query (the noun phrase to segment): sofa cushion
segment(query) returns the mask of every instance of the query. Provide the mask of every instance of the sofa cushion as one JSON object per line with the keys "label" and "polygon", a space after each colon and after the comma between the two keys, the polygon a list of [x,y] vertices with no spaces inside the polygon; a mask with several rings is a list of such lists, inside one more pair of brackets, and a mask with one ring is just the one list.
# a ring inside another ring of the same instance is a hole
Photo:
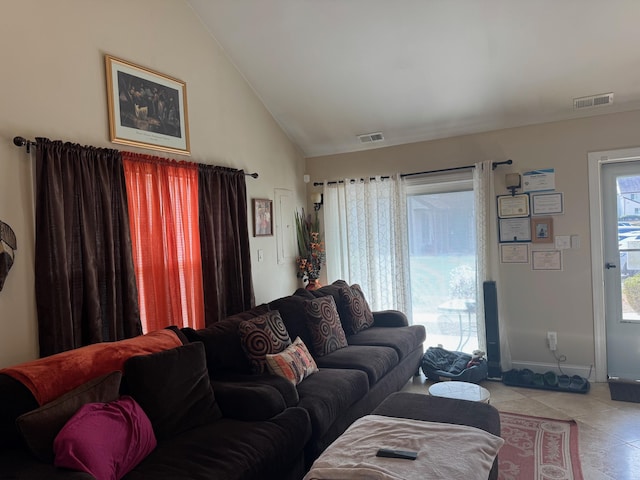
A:
{"label": "sofa cushion", "polygon": [[101,480],[106,479],[118,480],[143,460],[156,446],[156,439],[149,419],[140,406],[131,397],[125,396],[120,399],[109,403],[91,403],[83,405],[60,431],[54,442],[55,460],[54,464],[59,467],[86,472]]}
{"label": "sofa cushion", "polygon": [[266,355],[273,354],[281,352],[291,344],[291,340],[278,311],[274,310],[253,319],[241,322],[238,328],[242,347],[251,362],[253,374],[262,374],[267,371],[266,362]]}
{"label": "sofa cushion", "polygon": [[[306,299],[300,296],[294,295],[277,299],[269,303],[269,308],[273,310],[278,310],[289,334],[290,338],[300,337],[312,354],[314,356],[312,337],[306,321],[306,316],[304,308],[304,303]],[[314,299],[312,295],[309,299]]]}
{"label": "sofa cushion", "polygon": [[52,462],[54,458],[53,444],[56,436],[72,416],[85,404],[95,402],[100,402],[104,403],[116,400],[119,396],[120,383],[122,375],[118,370],[90,381],[63,395],[57,399],[18,417],[16,421],[17,426],[31,452],[40,460],[46,462]]}
{"label": "sofa cushion", "polygon": [[251,373],[251,364],[242,348],[238,331],[238,326],[242,321],[257,317],[269,311],[269,307],[264,304],[217,322],[203,329],[196,330],[187,327],[180,330],[190,342],[201,342],[205,345],[208,373],[213,377],[223,373]]}
{"label": "sofa cushion", "polygon": [[266,354],[267,367],[271,373],[287,379],[297,386],[304,378],[318,371],[318,367],[300,337],[297,337],[293,344],[288,347],[283,351],[277,354]]}
{"label": "sofa cushion", "polygon": [[320,368],[317,373],[308,377],[297,386],[300,399],[298,406],[307,410],[310,416],[314,438],[319,438],[324,435],[334,422],[346,412],[348,408],[364,397],[369,392],[369,382],[366,373],[360,370],[352,369],[328,369]]}
{"label": "sofa cushion", "polygon": [[347,340],[342,326],[340,320],[333,297],[329,296],[325,296],[311,300],[307,300],[304,305],[310,332],[313,340],[313,347],[317,358],[328,354],[336,350],[347,346]]}
{"label": "sofa cushion", "polygon": [[364,371],[368,375],[369,384],[372,386],[391,370],[399,363],[399,358],[395,350],[389,347],[375,346],[348,346],[348,347],[337,350],[323,357],[319,357],[317,362],[320,368],[337,368],[356,369]]}
{"label": "sofa cushion", "polygon": [[285,474],[301,457],[304,446],[310,436],[310,426],[308,414],[302,409],[294,407],[286,410],[268,421],[253,422],[241,421],[224,418],[214,423],[199,427],[159,443],[158,447],[140,464],[126,476],[124,480],[139,480],[214,479],[256,479],[273,480],[287,478]]}
{"label": "sofa cushion", "polygon": [[207,370],[203,343],[197,342],[170,350],[148,355],[132,357],[125,363],[124,372],[130,394],[140,404],[152,423],[156,437],[160,440],[201,425],[207,424],[221,417],[221,411],[216,403]]}
{"label": "sofa cushion", "polygon": [[347,334],[354,334],[373,326],[374,322],[373,314],[366,300],[361,288],[357,283],[351,286],[344,286],[340,288],[340,294],[344,308],[344,318],[341,316],[342,323]]}
{"label": "sofa cushion", "polygon": [[[218,404],[224,417],[246,421],[267,420],[284,411],[287,407],[284,398],[278,390],[271,385],[257,382],[251,383],[216,381],[212,382]],[[268,375],[260,375],[264,377]]]}
{"label": "sofa cushion", "polygon": [[386,327],[372,327],[358,333],[347,338],[349,345],[356,345],[383,346],[394,348],[398,355],[402,361],[410,352],[421,346],[425,339],[426,335],[425,329],[423,325],[411,325],[413,326],[388,328]]}
{"label": "sofa cushion", "polygon": [[0,373],[0,452],[6,448],[22,448],[24,441],[17,427],[16,422],[17,417],[38,407],[39,406],[34,396],[26,386],[17,380],[7,375]]}

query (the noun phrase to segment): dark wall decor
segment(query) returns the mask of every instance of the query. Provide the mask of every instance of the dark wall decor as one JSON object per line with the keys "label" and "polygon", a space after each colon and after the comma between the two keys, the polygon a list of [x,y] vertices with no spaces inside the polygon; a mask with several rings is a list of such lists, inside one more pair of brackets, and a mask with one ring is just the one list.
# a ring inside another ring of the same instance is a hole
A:
{"label": "dark wall decor", "polygon": [[9,225],[1,221],[0,222],[0,291],[2,290],[6,277],[14,262],[15,256],[15,250],[17,250],[17,244],[15,234]]}

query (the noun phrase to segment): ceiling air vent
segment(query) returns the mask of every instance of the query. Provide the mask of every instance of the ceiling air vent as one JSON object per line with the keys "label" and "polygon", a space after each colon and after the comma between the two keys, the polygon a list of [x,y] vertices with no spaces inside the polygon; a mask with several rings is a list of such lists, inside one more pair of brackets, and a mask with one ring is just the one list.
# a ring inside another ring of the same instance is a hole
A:
{"label": "ceiling air vent", "polygon": [[584,97],[574,98],[574,108],[575,110],[579,109],[597,107],[609,105],[613,103],[613,93],[605,93],[607,94],[602,94]]}
{"label": "ceiling air vent", "polygon": [[378,142],[384,140],[383,134],[381,132],[377,132],[375,133],[371,133],[359,135],[357,136],[361,143],[365,143]]}

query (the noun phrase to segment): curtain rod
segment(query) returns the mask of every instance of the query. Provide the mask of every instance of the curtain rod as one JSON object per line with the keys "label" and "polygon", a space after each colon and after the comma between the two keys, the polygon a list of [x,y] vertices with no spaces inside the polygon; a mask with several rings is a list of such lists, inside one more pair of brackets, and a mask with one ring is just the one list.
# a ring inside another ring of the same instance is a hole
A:
{"label": "curtain rod", "polygon": [[[33,140],[29,140],[24,138],[20,136],[15,136],[13,140],[14,145],[21,147],[26,147],[26,152],[30,154],[31,147],[37,146],[37,142]],[[249,176],[255,179],[259,177],[258,172],[250,173],[245,172],[244,175]]]}
{"label": "curtain rod", "polygon": [[[409,173],[403,174],[399,174],[401,178],[412,176],[440,173],[452,171],[463,170],[475,168],[475,165],[466,165],[468,166],[454,167],[450,168],[426,171]],[[492,162],[492,170],[495,170],[498,166],[503,165],[510,165],[514,162],[510,159],[500,162]],[[327,185],[344,183],[344,180],[340,180],[336,181],[331,181],[327,182]],[[323,182],[314,182],[313,186],[322,186],[326,184]],[[380,176],[381,179],[386,179],[391,178],[388,176]],[[370,177],[369,180],[373,180],[377,177]],[[365,181],[361,177],[360,181]]]}

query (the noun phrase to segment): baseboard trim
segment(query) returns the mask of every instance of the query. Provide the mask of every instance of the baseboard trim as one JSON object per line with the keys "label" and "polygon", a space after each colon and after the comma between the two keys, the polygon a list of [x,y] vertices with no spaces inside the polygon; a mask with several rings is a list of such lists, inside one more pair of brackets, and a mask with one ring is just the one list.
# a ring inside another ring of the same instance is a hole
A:
{"label": "baseboard trim", "polygon": [[511,366],[515,369],[523,369],[527,368],[536,373],[543,373],[550,370],[559,375],[563,372],[568,376],[577,375],[581,376],[592,382],[595,381],[595,369],[588,365],[562,364],[561,366],[562,372],[560,372],[557,363],[547,363],[537,362],[517,361],[513,360]]}

